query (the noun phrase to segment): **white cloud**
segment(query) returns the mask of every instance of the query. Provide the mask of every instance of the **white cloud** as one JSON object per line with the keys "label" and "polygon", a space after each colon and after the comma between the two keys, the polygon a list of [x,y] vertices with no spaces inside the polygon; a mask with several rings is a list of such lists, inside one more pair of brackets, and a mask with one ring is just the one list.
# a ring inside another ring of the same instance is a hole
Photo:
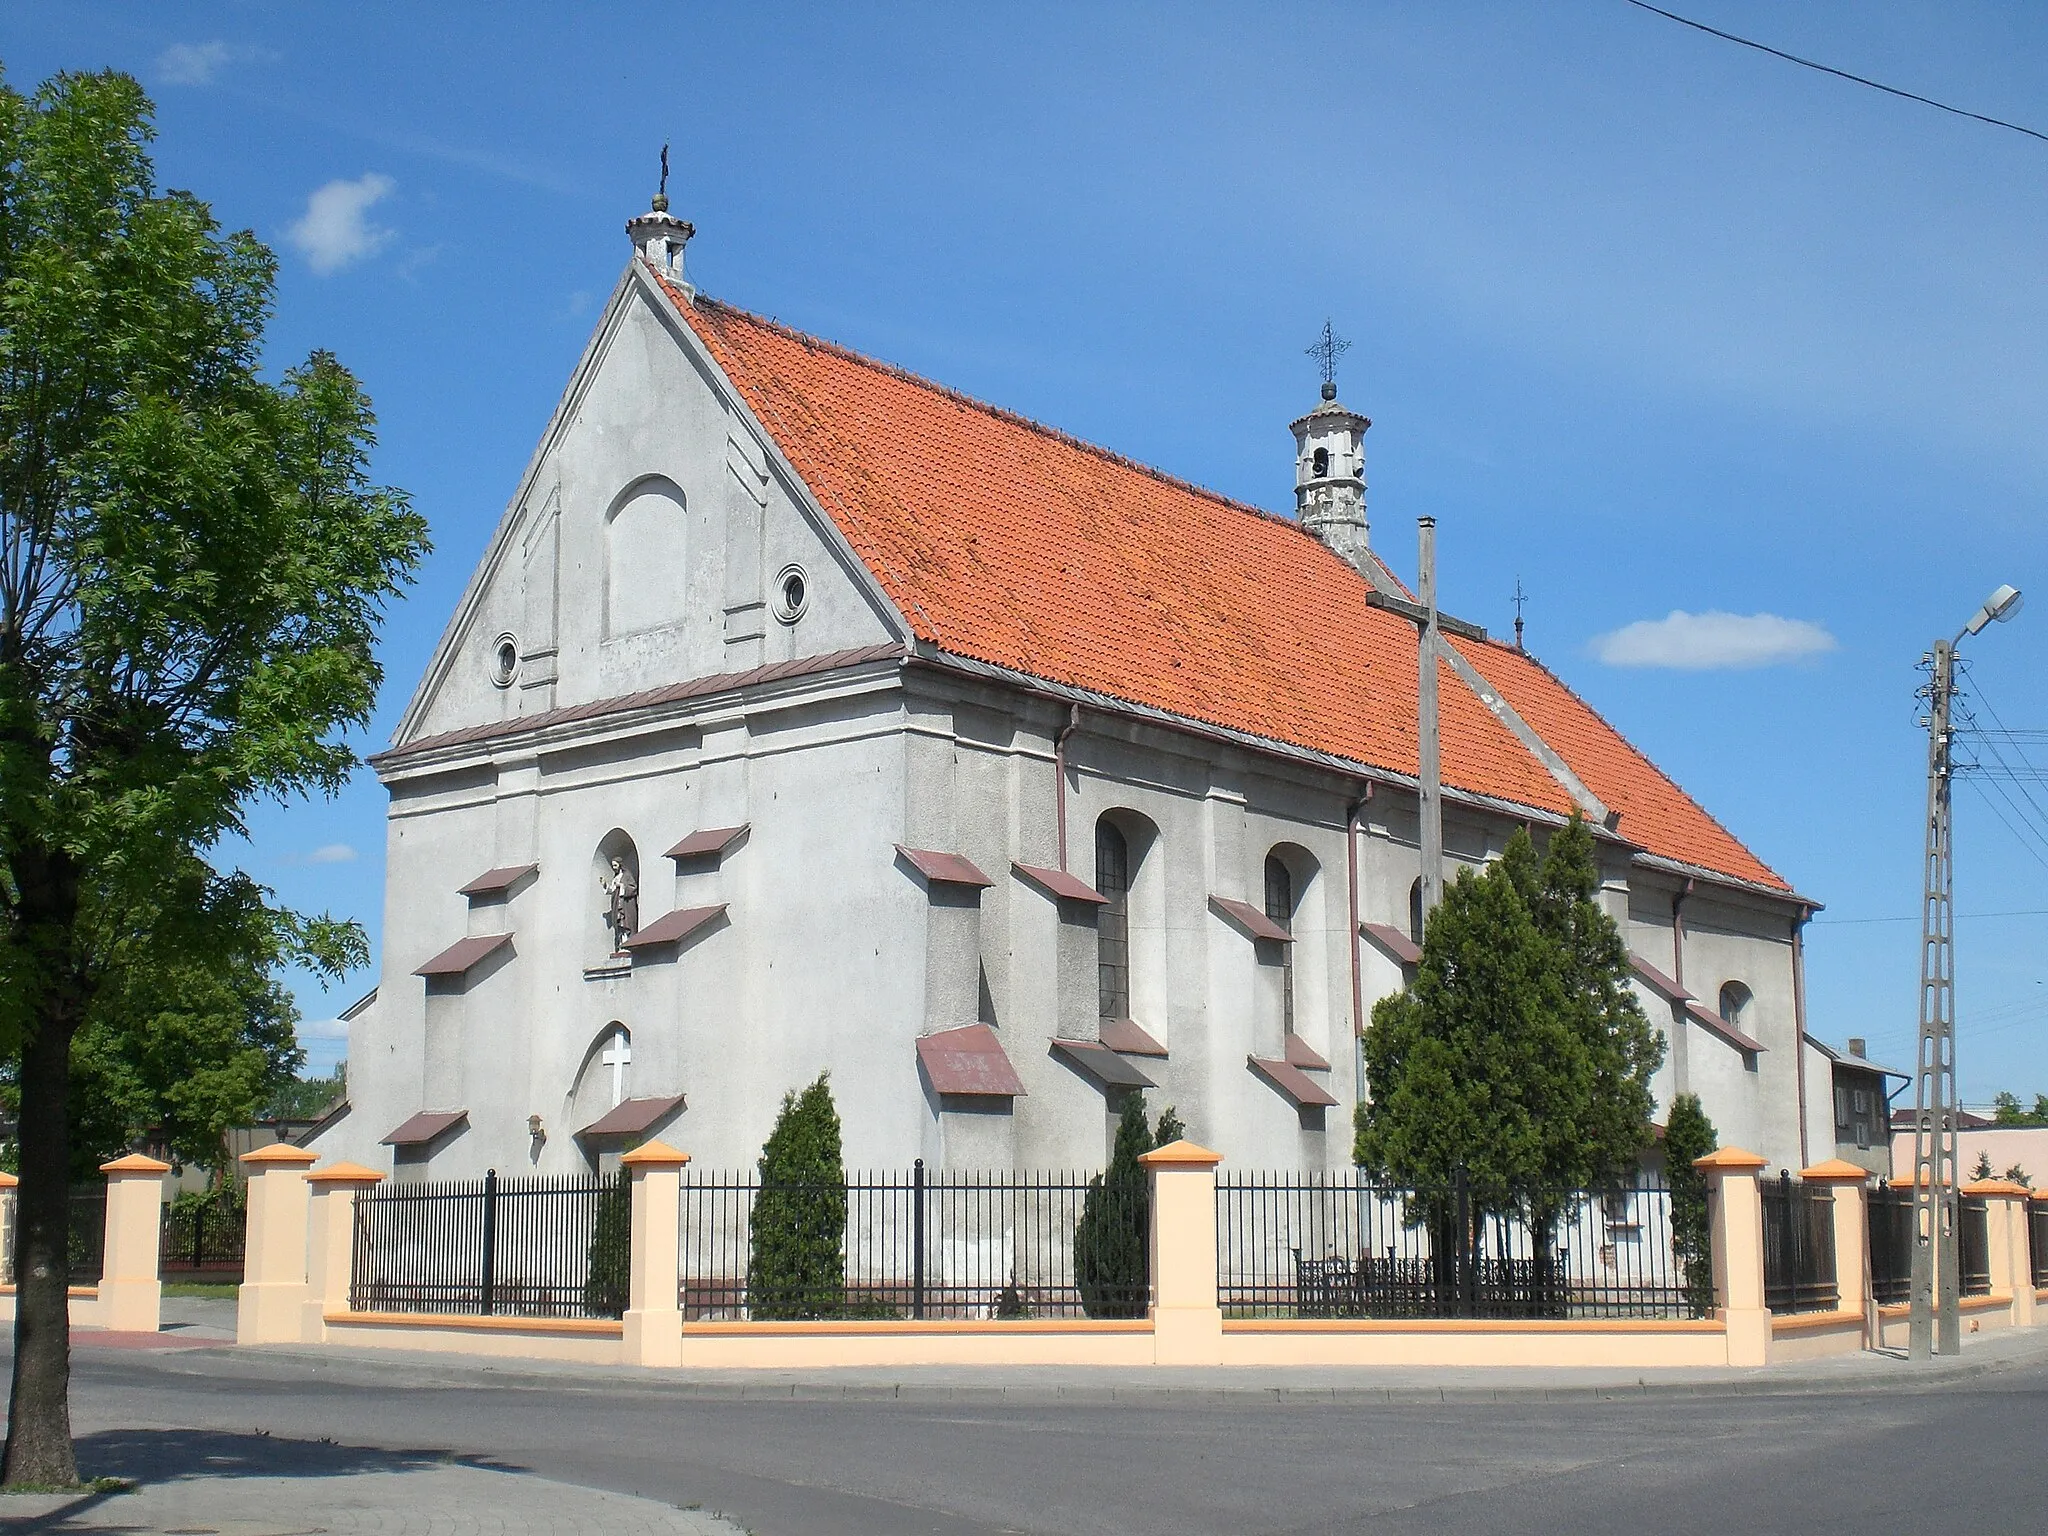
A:
{"label": "white cloud", "polygon": [[343,843],[333,843],[316,848],[305,856],[305,862],[309,864],[334,864],[354,862],[358,856],[357,851],[350,845]]}
{"label": "white cloud", "polygon": [[311,193],[305,213],[288,231],[292,244],[308,259],[315,272],[324,276],[376,253],[392,239],[394,232],[369,222],[368,211],[396,188],[390,178],[372,171],[353,181],[335,179]]}
{"label": "white cloud", "polygon": [[301,1020],[296,1026],[296,1033],[301,1044],[316,1041],[347,1041],[351,1025],[339,1018],[326,1020]]}
{"label": "white cloud", "polygon": [[212,83],[221,69],[235,57],[235,51],[221,40],[197,44],[178,43],[164,49],[155,62],[155,72],[163,82],[171,85],[204,86]]}
{"label": "white cloud", "polygon": [[1809,658],[1838,649],[1837,642],[1820,624],[1763,613],[1746,616],[1717,611],[1694,614],[1676,609],[1664,619],[1638,621],[1592,640],[1591,649],[1597,659],[1612,666],[1705,670],[1756,668]]}

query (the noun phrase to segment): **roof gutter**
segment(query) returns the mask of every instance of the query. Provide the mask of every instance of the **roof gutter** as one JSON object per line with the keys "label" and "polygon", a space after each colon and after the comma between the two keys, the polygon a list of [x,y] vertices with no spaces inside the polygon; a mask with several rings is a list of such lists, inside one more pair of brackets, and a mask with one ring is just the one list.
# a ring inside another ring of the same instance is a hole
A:
{"label": "roof gutter", "polygon": [[1056,780],[1056,809],[1058,869],[1064,873],[1069,871],[1067,811],[1067,760],[1066,751],[1069,738],[1079,729],[1081,722],[1081,705],[1075,703],[1070,705],[1068,722],[1054,737],[1053,751]]}

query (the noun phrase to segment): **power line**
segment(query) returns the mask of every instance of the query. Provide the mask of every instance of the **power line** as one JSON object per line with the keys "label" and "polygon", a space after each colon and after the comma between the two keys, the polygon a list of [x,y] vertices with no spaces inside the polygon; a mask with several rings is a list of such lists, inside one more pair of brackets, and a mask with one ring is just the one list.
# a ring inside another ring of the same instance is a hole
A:
{"label": "power line", "polygon": [[1626,0],[1629,4],[1684,26],[1792,63],[1955,115],[2013,131],[2048,143],[2048,135],[2025,126],[1981,114],[1873,80],[1722,30],[1639,0]]}
{"label": "power line", "polygon": [[[1812,920],[1816,925],[1848,925],[1917,922],[1922,921],[1919,913],[1894,917],[1832,918],[1816,918]],[[1997,918],[2048,916],[2048,908],[2040,909],[2026,909],[1991,912],[1957,914],[1957,920],[1975,920]]]}

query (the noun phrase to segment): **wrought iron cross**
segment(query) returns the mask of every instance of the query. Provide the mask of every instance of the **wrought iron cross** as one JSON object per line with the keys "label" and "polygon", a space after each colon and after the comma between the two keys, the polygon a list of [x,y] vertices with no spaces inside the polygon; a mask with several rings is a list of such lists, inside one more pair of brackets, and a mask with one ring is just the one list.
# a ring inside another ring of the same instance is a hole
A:
{"label": "wrought iron cross", "polygon": [[669,172],[669,145],[665,141],[660,153],[660,179],[658,191],[661,196],[666,196],[666,183]]}
{"label": "wrought iron cross", "polygon": [[1306,350],[1306,354],[1318,360],[1324,385],[1333,387],[1337,359],[1351,347],[1351,341],[1336,336],[1330,321],[1326,319],[1317,342]]}

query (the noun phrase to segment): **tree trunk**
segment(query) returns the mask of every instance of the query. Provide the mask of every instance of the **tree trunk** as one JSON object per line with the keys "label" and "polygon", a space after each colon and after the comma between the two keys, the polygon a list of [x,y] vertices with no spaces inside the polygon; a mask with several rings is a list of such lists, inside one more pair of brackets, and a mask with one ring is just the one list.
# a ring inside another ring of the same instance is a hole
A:
{"label": "tree trunk", "polygon": [[69,1157],[68,1092],[71,1042],[83,1015],[82,990],[72,957],[77,913],[76,882],[67,869],[34,871],[56,877],[42,882],[28,878],[34,861],[23,857],[15,867],[22,878],[22,926],[40,939],[43,988],[21,1056],[20,1169],[17,1204],[15,1345],[8,1432],[0,1473],[5,1485],[71,1486],[78,1482],[68,1411],[69,1339]]}

